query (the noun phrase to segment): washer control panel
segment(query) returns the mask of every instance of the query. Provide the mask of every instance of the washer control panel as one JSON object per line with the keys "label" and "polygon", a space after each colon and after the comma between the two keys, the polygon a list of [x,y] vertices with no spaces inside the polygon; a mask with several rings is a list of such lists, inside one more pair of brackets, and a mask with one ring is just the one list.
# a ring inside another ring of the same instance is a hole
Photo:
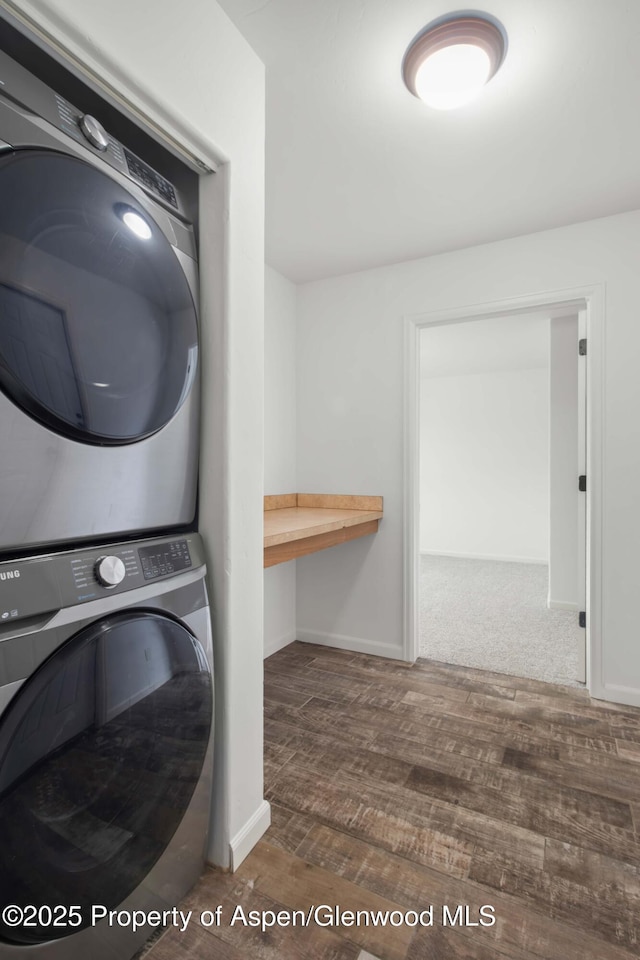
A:
{"label": "washer control panel", "polygon": [[69,558],[69,563],[76,603],[96,598],[104,593],[104,590],[110,590],[122,584],[129,589],[138,585],[142,578],[136,549],[125,547],[116,551],[111,548],[83,553],[77,552]]}
{"label": "washer control panel", "polygon": [[194,533],[179,537],[146,539],[142,541],[117,543],[41,556],[0,562],[0,641],[4,626],[21,619],[144,587],[155,581],[169,579],[189,570],[203,567],[205,562],[203,544],[198,534]]}
{"label": "washer control panel", "polygon": [[145,580],[149,580],[179,572],[192,567],[192,562],[187,541],[183,539],[165,543],[158,547],[145,547],[138,550]]}

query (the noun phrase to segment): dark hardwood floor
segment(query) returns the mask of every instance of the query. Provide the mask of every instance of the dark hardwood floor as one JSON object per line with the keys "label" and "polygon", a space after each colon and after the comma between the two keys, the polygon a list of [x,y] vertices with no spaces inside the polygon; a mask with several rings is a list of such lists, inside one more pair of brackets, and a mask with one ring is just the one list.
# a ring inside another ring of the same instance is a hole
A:
{"label": "dark hardwood floor", "polygon": [[[272,806],[272,827],[234,876],[210,869],[182,906],[198,912],[221,904],[227,922],[238,904],[245,910],[302,911],[325,904],[352,911],[423,911],[433,905],[433,926],[327,926],[254,928],[227,924],[206,930],[194,923],[183,934],[169,928],[145,956],[150,960],[356,960],[363,950],[382,960],[619,960],[640,956],[640,710],[592,701],[584,691],[425,661],[410,665],[296,642],[265,661],[265,789]],[[480,906],[495,908],[494,926],[443,924],[443,906],[459,918],[478,924]]]}

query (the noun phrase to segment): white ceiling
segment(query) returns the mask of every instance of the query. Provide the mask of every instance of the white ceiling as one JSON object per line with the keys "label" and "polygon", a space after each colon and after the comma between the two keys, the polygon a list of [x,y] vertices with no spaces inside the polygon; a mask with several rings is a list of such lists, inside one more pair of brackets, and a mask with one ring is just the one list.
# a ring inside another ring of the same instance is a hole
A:
{"label": "white ceiling", "polygon": [[474,103],[450,113],[431,110],[405,91],[399,67],[407,44],[427,22],[460,6],[450,0],[218,0],[267,66],[267,261],[296,283],[400,261],[589,219],[640,207],[640,124],[637,120],[640,97],[640,0],[487,0],[482,9],[502,20],[509,37],[509,51],[500,71]]}
{"label": "white ceiling", "polygon": [[420,335],[420,377],[431,378],[497,372],[511,372],[549,367],[549,316],[538,313],[487,319],[422,328]]}

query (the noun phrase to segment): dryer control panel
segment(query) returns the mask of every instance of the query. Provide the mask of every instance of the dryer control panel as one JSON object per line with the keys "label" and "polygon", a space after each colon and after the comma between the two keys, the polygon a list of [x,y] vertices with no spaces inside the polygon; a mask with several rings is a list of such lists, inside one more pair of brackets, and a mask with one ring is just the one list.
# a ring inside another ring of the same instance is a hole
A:
{"label": "dryer control panel", "polygon": [[0,562],[0,640],[2,628],[20,620],[144,587],[153,582],[170,579],[191,570],[205,566],[203,542],[197,533],[174,536],[111,544],[31,558]]}
{"label": "dryer control panel", "polygon": [[[174,185],[121,143],[104,128],[99,118],[84,113],[0,50],[0,95],[27,109],[36,119],[37,124],[44,120],[102,158],[110,166],[134,182],[172,213],[186,221],[185,205]],[[33,145],[38,145],[37,136]]]}

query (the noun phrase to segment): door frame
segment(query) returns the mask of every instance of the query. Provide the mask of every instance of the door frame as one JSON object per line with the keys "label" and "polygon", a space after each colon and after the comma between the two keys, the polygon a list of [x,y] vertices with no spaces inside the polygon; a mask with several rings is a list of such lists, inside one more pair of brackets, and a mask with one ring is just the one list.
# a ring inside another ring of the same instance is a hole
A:
{"label": "door frame", "polygon": [[587,471],[586,514],[586,685],[592,696],[606,700],[602,662],[602,529],[604,372],[603,367],[605,312],[605,284],[594,284],[587,287],[563,289],[484,303],[463,305],[447,309],[404,316],[405,349],[404,472],[404,603],[403,658],[410,663],[419,656],[419,524],[420,378],[420,330],[430,326],[510,316],[544,310],[552,314],[569,311],[584,312],[588,345],[586,360],[586,403]]}

